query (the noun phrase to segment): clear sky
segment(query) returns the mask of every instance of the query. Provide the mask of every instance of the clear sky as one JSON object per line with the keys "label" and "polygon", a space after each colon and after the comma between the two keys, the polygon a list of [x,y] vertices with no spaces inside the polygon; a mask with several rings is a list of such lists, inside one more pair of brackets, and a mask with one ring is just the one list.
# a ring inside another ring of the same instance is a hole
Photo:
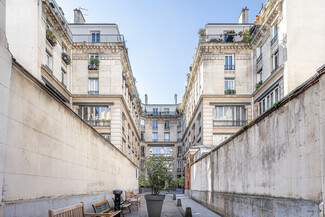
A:
{"label": "clear sky", "polygon": [[261,4],[266,2],[266,0],[230,0],[226,1],[216,0],[56,0],[58,4],[62,7],[68,22],[73,22],[73,9],[81,7],[89,10],[84,11],[86,22],[99,23],[114,23],[118,24],[120,32],[125,37],[132,69],[134,75],[137,81],[137,85],[142,102],[144,102],[144,94],[148,93],[149,103],[174,103],[174,94],[177,93],[179,103],[185,91],[186,75],[192,62],[192,58],[195,54],[195,49],[198,44],[198,37],[197,33],[199,28],[204,28],[205,24],[210,23],[237,23],[242,8],[246,6],[249,8],[249,22],[253,22],[261,7]]}

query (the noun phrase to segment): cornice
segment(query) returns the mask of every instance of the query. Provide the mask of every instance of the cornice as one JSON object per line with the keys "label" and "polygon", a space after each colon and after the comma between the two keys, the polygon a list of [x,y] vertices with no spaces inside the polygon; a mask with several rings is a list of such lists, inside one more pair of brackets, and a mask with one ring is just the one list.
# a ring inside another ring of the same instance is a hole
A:
{"label": "cornice", "polygon": [[[102,54],[99,58],[99,60],[121,60],[121,57],[119,56],[102,56]],[[89,56],[87,56],[81,55],[83,56],[74,55],[73,58],[73,60],[87,60],[87,61],[89,60]]]}

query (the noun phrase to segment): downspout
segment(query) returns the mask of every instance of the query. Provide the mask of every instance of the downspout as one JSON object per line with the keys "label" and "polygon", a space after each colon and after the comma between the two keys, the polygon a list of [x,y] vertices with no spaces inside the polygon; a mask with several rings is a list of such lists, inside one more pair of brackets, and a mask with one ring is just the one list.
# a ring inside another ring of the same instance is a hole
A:
{"label": "downspout", "polygon": [[211,174],[211,197],[212,197],[214,189],[214,172],[213,168],[214,170],[213,163],[213,148],[211,148],[210,155],[210,162],[211,166],[210,164]]}

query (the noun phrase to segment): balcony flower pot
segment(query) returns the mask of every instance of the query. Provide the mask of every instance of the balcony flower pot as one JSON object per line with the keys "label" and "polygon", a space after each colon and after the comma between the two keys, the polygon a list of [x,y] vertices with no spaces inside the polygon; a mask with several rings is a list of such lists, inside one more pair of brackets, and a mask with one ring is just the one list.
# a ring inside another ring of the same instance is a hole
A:
{"label": "balcony flower pot", "polygon": [[89,64],[88,67],[89,70],[98,70],[99,66],[99,62],[101,62],[97,59],[90,58]]}
{"label": "balcony flower pot", "polygon": [[54,47],[56,44],[56,37],[55,37],[50,29],[47,29],[46,32],[46,38],[50,44]]}
{"label": "balcony flower pot", "polygon": [[144,179],[141,180],[145,186],[151,187],[151,194],[145,195],[145,198],[147,206],[148,216],[151,217],[160,217],[165,197],[165,195],[158,194],[163,190],[168,190],[169,183],[171,183],[172,176],[169,170],[170,166],[170,162],[166,158],[162,156],[153,156],[146,158],[145,164],[145,168],[147,175]]}
{"label": "balcony flower pot", "polygon": [[65,65],[70,65],[71,62],[71,58],[70,57],[67,53],[63,52],[62,53],[62,60],[67,64]]}

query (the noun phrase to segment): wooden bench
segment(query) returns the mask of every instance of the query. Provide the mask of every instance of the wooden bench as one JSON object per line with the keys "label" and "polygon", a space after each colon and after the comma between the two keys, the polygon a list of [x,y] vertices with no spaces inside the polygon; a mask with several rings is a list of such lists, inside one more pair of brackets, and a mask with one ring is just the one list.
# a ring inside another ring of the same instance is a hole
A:
{"label": "wooden bench", "polygon": [[[98,217],[98,213],[85,213],[84,210],[84,203],[82,202],[79,204],[68,207],[63,208],[55,210],[50,210],[48,211],[49,215],[49,217],[81,217],[92,216],[96,216]],[[112,217],[118,214],[119,213],[112,212],[114,213],[106,213],[100,214],[101,217],[105,216]]]}
{"label": "wooden bench", "polygon": [[104,213],[108,213],[113,214],[110,216],[114,216],[120,213],[122,211],[120,210],[114,211],[110,206],[107,200],[104,201],[96,204],[94,204],[92,205],[95,212],[96,213],[100,213],[100,214]]}

